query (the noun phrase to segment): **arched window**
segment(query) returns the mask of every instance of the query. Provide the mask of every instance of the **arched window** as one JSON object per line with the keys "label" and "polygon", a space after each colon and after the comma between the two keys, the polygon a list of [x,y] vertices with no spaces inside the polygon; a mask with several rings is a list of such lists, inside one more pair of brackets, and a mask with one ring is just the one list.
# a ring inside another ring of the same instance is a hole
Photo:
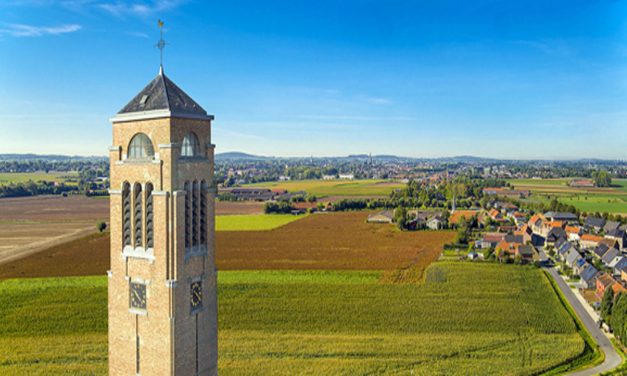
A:
{"label": "arched window", "polygon": [[200,244],[206,247],[207,243],[207,193],[208,187],[206,181],[203,180],[201,185],[200,194]]}
{"label": "arched window", "polygon": [[134,247],[142,247],[142,224],[143,220],[142,215],[142,189],[140,184],[136,183],[134,186],[134,237]]}
{"label": "arched window", "polygon": [[191,211],[192,193],[189,181],[185,183],[184,189],[186,193],[185,200],[185,249],[189,249],[191,245]]}
{"label": "arched window", "polygon": [[130,185],[127,181],[123,184],[122,195],[122,210],[123,232],[123,246],[131,246],[132,242],[131,225],[131,204]]}
{"label": "arched window", "polygon": [[190,132],[184,137],[181,149],[181,157],[193,157],[199,155],[200,151],[199,142],[197,137],[194,133]]}
{"label": "arched window", "polygon": [[145,210],[146,214],[146,248],[154,248],[153,241],[154,238],[153,233],[153,194],[152,196],[153,189],[153,185],[150,183],[146,183],[146,206]]}
{"label": "arched window", "polygon": [[154,149],[152,143],[150,139],[146,134],[142,133],[137,133],[131,140],[129,144],[128,153],[128,159],[152,159],[154,156]]}

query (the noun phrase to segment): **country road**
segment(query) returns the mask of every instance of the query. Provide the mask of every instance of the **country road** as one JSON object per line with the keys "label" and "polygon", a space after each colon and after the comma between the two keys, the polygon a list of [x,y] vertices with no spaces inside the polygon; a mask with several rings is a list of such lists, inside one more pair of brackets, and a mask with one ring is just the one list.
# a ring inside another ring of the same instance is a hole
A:
{"label": "country road", "polygon": [[[581,322],[584,324],[587,330],[598,345],[605,355],[604,362],[592,368],[574,372],[569,374],[571,376],[591,376],[614,369],[621,364],[622,358],[616,351],[609,339],[598,327],[595,321],[586,310],[582,304],[577,298],[571,289],[553,266],[545,266],[544,268],[552,277],[566,298]],[[537,249],[543,261],[548,259],[544,251]]]}

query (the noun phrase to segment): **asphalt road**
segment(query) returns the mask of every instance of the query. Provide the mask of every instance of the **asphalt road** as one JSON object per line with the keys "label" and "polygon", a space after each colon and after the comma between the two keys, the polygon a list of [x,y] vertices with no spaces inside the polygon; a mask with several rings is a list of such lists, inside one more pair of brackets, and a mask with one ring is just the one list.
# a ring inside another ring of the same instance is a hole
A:
{"label": "asphalt road", "polygon": [[[622,357],[617,353],[607,336],[603,333],[594,320],[588,313],[571,289],[561,277],[553,266],[545,266],[544,269],[548,271],[560,289],[579,318],[600,348],[605,354],[605,359],[603,363],[592,368],[586,369],[568,374],[574,376],[589,376],[596,375],[600,373],[612,370],[622,363]],[[542,259],[548,259],[543,251],[539,250]]]}

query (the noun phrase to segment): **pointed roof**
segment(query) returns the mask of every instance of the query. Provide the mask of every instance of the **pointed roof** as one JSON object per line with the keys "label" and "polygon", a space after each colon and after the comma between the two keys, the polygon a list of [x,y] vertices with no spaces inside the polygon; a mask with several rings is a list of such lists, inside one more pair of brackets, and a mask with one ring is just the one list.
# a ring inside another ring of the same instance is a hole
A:
{"label": "pointed roof", "polygon": [[160,70],[159,74],[138,94],[111,119],[113,121],[125,121],[167,117],[177,117],[203,119],[213,119],[213,116],[207,114],[205,110],[187,94],[172,81]]}

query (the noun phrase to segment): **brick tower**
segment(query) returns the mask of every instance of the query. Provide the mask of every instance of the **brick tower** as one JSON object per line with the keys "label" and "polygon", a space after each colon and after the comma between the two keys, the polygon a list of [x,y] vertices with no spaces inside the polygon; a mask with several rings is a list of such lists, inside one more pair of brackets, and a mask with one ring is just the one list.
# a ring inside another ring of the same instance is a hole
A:
{"label": "brick tower", "polygon": [[111,248],[111,269],[108,273],[109,349],[109,375],[217,375],[217,295],[214,235],[214,203],[216,191],[213,183],[214,163],[214,146],[211,142],[211,122],[214,118],[170,80],[160,68],[159,74],[112,119],[113,143],[110,148],[111,198],[110,208]]}

